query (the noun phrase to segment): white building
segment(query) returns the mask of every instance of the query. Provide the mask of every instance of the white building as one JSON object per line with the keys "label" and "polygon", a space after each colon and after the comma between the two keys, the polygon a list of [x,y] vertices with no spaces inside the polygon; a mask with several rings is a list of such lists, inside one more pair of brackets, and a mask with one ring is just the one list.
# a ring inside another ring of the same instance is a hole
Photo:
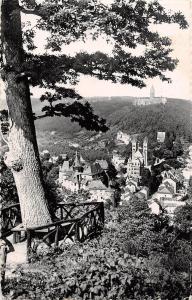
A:
{"label": "white building", "polygon": [[90,195],[90,200],[93,201],[102,201],[104,202],[109,199],[112,200],[114,199],[114,193],[113,189],[109,187],[108,188],[100,181],[102,180],[94,180],[89,184],[88,188]]}
{"label": "white building", "polygon": [[119,131],[117,134],[117,139],[116,137],[117,142],[120,142],[126,145],[128,145],[131,140],[130,134],[129,136],[128,134],[121,132],[123,131]]}
{"label": "white building", "polygon": [[112,162],[116,169],[119,170],[122,164],[123,166],[125,162],[125,158],[124,158],[116,152],[114,151],[113,153]]}
{"label": "white building", "polygon": [[137,196],[141,196],[141,197],[146,199],[147,201],[149,197],[149,188],[144,186],[145,187],[140,188],[142,189],[137,193]]}
{"label": "white building", "polygon": [[174,195],[175,195],[174,190],[174,188],[167,182],[163,183],[159,186],[157,193],[156,191],[156,197],[158,200],[169,199],[173,199]]}
{"label": "white building", "polygon": [[157,132],[157,141],[161,143],[163,143],[165,139],[165,134],[167,133],[163,132]]}

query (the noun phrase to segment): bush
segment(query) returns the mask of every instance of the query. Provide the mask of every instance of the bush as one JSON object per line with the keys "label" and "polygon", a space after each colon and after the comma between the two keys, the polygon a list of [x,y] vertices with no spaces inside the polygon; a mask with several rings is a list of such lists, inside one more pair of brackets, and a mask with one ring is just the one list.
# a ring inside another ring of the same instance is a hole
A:
{"label": "bush", "polygon": [[[105,229],[101,237],[93,239],[84,243],[75,243],[71,245],[64,245],[62,251],[51,249],[49,253],[45,256],[39,256],[37,261],[30,266],[33,271],[21,269],[16,272],[17,277],[9,280],[6,285],[6,294],[12,299],[24,300],[45,299],[63,300],[65,298],[79,300],[81,299],[86,300],[90,299],[97,300],[102,299],[111,300],[115,299],[124,300],[134,299],[147,300],[154,299],[171,300],[182,299],[189,296],[189,279],[187,275],[187,264],[179,264],[179,261],[184,262],[188,262],[189,256],[189,247],[188,243],[177,240],[177,236],[173,228],[169,226],[168,217],[162,214],[158,216],[152,215],[146,205],[145,200],[138,200],[138,202],[131,201],[127,207],[110,210],[106,209],[106,224]],[[13,293],[10,297],[10,289]]]}

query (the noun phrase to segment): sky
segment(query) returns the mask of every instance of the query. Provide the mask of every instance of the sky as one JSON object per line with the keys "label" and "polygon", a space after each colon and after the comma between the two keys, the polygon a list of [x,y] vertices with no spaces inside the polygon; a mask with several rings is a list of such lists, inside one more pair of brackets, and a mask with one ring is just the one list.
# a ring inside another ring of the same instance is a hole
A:
{"label": "sky", "polygon": [[[157,96],[169,97],[187,99],[192,99],[192,53],[190,53],[190,45],[192,49],[192,42],[189,41],[192,39],[192,26],[185,30],[181,30],[178,25],[173,24],[169,25],[158,25],[157,30],[163,35],[169,36],[172,40],[172,46],[173,50],[172,56],[179,59],[179,63],[176,69],[172,72],[167,73],[172,80],[171,84],[164,82],[157,78],[152,79],[146,81],[146,88],[141,89],[128,85],[114,84],[108,81],[103,81],[87,76],[81,76],[80,82],[75,88],[83,97],[100,96],[136,96],[140,97],[145,96],[149,96],[149,91],[152,84],[155,88],[155,92]],[[69,46],[63,48],[63,51],[71,54],[82,50],[92,52],[99,50],[110,54],[112,47],[105,42],[101,37],[98,41],[89,40],[85,43],[75,43]],[[192,17],[192,0],[160,0],[159,2],[168,10],[177,11],[181,11],[185,16],[188,22],[189,22]],[[33,93],[38,97],[42,92],[36,89]],[[43,40],[40,35],[36,39],[42,43],[40,47],[43,45]],[[111,0],[101,0],[107,4],[111,2]]]}
{"label": "sky", "polygon": [[[75,88],[83,97],[106,96],[108,97],[113,96],[129,96],[144,97],[149,96],[150,87],[153,85],[155,89],[156,96],[170,97],[175,98],[189,99],[192,100],[192,49],[192,30],[192,26],[185,30],[180,30],[178,25],[172,24],[160,25],[155,28],[158,32],[171,38],[173,51],[172,56],[179,59],[179,63],[176,69],[172,72],[166,74],[172,79],[172,83],[163,82],[157,78],[151,79],[146,81],[146,87],[141,89],[128,85],[114,84],[108,81],[103,81],[87,76],[81,76],[79,84]],[[68,46],[63,47],[63,51],[70,54],[78,52],[82,50],[90,52],[101,51],[110,54],[112,50],[112,46],[107,44],[101,37],[98,41],[89,40],[85,43],[81,42],[72,44]],[[158,0],[167,10],[180,11],[184,14],[189,23],[192,18],[192,0]],[[38,32],[34,42],[38,45],[38,51],[42,52],[45,42],[46,33],[45,32]],[[39,97],[43,92],[37,88],[33,88],[32,91],[34,97]],[[102,2],[109,4],[112,0],[102,0]],[[28,16],[23,16],[23,20],[25,21]]]}

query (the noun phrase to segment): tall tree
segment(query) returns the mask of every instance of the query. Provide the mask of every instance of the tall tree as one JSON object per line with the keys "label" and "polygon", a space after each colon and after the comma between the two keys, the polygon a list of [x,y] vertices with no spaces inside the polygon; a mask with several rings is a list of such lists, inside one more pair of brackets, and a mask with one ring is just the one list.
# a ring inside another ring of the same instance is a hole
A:
{"label": "tall tree", "polygon": [[[151,24],[172,23],[178,23],[181,28],[187,28],[187,23],[182,13],[166,13],[165,9],[156,1],[149,3],[143,0],[116,0],[110,5],[105,5],[95,0],[44,0],[36,2],[35,0],[1,0],[1,62],[2,78],[5,83],[5,89],[9,115],[9,132],[7,138],[9,149],[5,161],[13,173],[20,201],[23,225],[27,227],[49,223],[51,219],[44,191],[32,110],[30,98],[30,85],[50,89],[40,98],[47,103],[42,110],[42,115],[35,118],[58,115],[68,117],[90,130],[101,130],[105,131],[107,127],[104,120],[95,115],[90,105],[84,102],[80,102],[81,97],[73,89],[65,88],[66,83],[77,84],[79,74],[91,75],[97,78],[141,87],[145,86],[144,80],[148,77],[154,77],[158,76],[165,81],[171,81],[165,74],[165,70],[173,71],[177,63],[171,56],[170,39],[166,37],[161,37],[158,33],[151,30]],[[62,45],[85,39],[89,36],[96,40],[101,35],[114,45],[113,54],[109,56],[100,52],[90,54],[81,52],[73,56],[55,53],[62,50]],[[33,40],[37,29],[49,31],[50,35],[47,39],[46,49],[54,53],[48,54],[34,55],[33,51],[35,47]],[[36,26],[25,29],[21,25],[21,13],[38,16]],[[134,55],[132,51],[142,44],[144,50],[142,55]],[[24,51],[23,43],[25,43],[27,51]],[[65,100],[58,104],[57,100]],[[68,101],[70,97],[74,101]]]}

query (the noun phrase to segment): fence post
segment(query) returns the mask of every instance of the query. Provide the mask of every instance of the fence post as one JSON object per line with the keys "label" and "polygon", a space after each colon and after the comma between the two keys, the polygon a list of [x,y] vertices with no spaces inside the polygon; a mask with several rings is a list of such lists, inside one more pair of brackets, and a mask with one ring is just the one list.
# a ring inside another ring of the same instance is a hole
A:
{"label": "fence post", "polygon": [[59,242],[58,244],[59,232],[59,225],[56,226],[55,240],[55,247],[59,247],[58,246]]}
{"label": "fence post", "polygon": [[102,222],[104,226],[105,217],[104,210],[104,202],[102,202],[100,203],[101,207],[100,206],[101,209],[100,210]]}
{"label": "fence post", "polygon": [[3,291],[5,280],[6,263],[7,257],[7,253],[6,242],[2,239],[0,239],[0,296],[4,297],[1,295],[3,295]]}
{"label": "fence post", "polygon": [[28,228],[27,230],[27,262],[30,263],[31,257],[31,238],[32,240],[31,232]]}

